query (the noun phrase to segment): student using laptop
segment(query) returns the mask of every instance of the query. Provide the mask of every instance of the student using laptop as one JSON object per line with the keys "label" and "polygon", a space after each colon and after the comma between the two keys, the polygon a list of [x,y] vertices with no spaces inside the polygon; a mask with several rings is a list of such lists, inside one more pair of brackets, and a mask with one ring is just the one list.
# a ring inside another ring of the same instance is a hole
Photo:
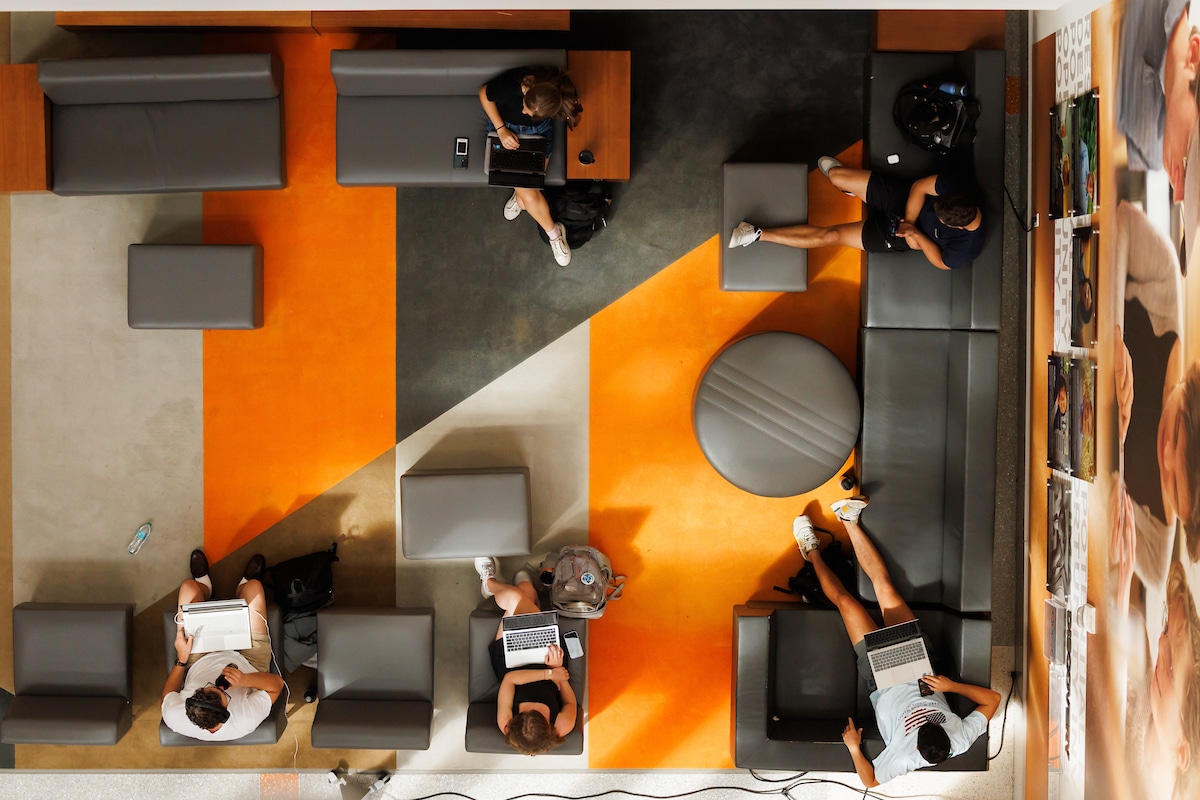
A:
{"label": "student using laptop", "polygon": [[[176,659],[163,688],[161,705],[163,721],[177,733],[204,741],[227,741],[240,738],[255,730],[269,712],[284,686],[284,678],[270,672],[271,649],[266,620],[266,602],[260,577],[265,568],[264,556],[256,554],[248,562],[235,594],[249,605],[252,647],[243,651],[229,650],[192,654],[194,636],[186,635],[182,624],[178,626],[175,641]],[[208,562],[203,550],[192,551],[190,559],[191,579],[182,582],[178,596],[178,612],[185,604],[207,601],[213,594]]]}
{"label": "student using laptop", "polygon": [[[576,88],[568,75],[559,68],[551,66],[530,66],[507,70],[484,85],[479,92],[480,101],[488,119],[487,130],[497,134],[506,149],[519,149],[519,134],[544,136],[547,140],[547,161],[551,155],[554,143],[554,120],[561,118],[569,129],[574,129],[582,112]],[[563,225],[552,220],[549,206],[540,189],[516,188],[502,210],[506,220],[515,220],[525,209],[546,233],[556,262],[564,267],[570,264],[571,251],[566,239]]]}
{"label": "student using laptop", "polygon": [[[497,724],[507,743],[522,754],[537,755],[558,747],[575,726],[578,708],[575,693],[569,682],[565,653],[560,645],[550,645],[544,664],[530,667],[506,668],[501,625],[489,649],[493,670],[501,682],[497,702]],[[493,557],[475,558],[475,566],[481,580],[481,592],[484,597],[493,597],[506,616],[539,612],[537,591],[525,569],[516,572],[513,585],[496,580],[497,564]]]}
{"label": "student using laptop", "polygon": [[[861,753],[861,731],[850,718],[842,736],[860,778],[867,789],[917,769],[941,763],[952,755],[964,753],[983,732],[999,705],[1000,695],[989,688],[961,683],[936,674],[921,679],[934,693],[923,697],[917,679],[880,691],[876,686],[866,652],[865,635],[879,628],[860,602],[849,592],[822,559],[819,541],[807,516],[799,515],[793,523],[793,535],[804,558],[812,563],[825,596],[837,606],[858,658],[858,670],[871,690],[870,698],[886,748],[871,762]],[[894,588],[880,554],[859,525],[859,516],[870,501],[863,495],[834,502],[832,509],[847,531],[859,565],[871,581],[887,627],[916,619],[913,613]],[[959,693],[979,705],[967,718],[959,718],[946,703],[945,692]]]}

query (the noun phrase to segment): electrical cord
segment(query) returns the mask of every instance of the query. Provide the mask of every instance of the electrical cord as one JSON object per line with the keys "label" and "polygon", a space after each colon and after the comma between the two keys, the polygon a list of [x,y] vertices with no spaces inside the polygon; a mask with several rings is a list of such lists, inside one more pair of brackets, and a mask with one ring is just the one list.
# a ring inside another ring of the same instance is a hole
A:
{"label": "electrical cord", "polygon": [[1008,706],[1015,688],[1015,684],[1017,673],[1015,670],[1010,672],[1010,687],[1004,705],[1002,717],[1002,724],[1000,736],[1000,747],[995,754],[987,757],[987,761],[991,761],[998,757],[1003,749],[1007,715]]}
{"label": "electrical cord", "polygon": [[1032,221],[1028,226],[1025,222],[1025,217],[1028,207],[1019,212],[1016,207],[1015,202],[1006,184],[1004,184],[1004,190],[1013,212],[1016,217],[1021,228],[1027,233],[1031,232],[1033,228]]}

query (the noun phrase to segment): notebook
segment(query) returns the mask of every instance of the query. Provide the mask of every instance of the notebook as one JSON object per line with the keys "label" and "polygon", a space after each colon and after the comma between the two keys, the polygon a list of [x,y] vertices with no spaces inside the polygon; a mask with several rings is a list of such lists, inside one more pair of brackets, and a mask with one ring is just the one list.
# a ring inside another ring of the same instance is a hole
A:
{"label": "notebook", "polygon": [[249,607],[243,599],[233,599],[186,604],[182,606],[181,620],[186,634],[194,637],[192,652],[199,653],[227,650],[240,650],[250,648],[252,644],[250,626]]}
{"label": "notebook", "polygon": [[496,134],[492,133],[487,136],[484,168],[488,175],[488,185],[544,189],[547,141],[544,136],[519,134],[520,148],[513,150],[505,149]]}
{"label": "notebook", "polygon": [[508,668],[544,664],[549,645],[559,643],[559,627],[557,621],[557,611],[548,611],[510,616],[502,618],[502,634],[505,656],[505,663]]}
{"label": "notebook", "polygon": [[919,624],[915,619],[867,633],[864,638],[868,657],[878,689],[882,690],[904,683],[916,680],[933,672]]}

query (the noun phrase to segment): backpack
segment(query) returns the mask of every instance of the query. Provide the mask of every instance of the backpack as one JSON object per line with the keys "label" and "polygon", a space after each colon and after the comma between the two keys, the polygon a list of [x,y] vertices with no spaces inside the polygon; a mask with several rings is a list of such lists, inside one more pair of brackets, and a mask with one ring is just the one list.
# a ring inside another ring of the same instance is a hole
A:
{"label": "backpack", "polygon": [[542,570],[553,569],[553,581],[550,587],[549,598],[551,606],[566,618],[596,619],[603,616],[607,602],[620,598],[626,578],[623,574],[614,576],[610,561],[607,556],[595,548],[587,546],[565,546],[556,553],[548,555],[542,564]]}
{"label": "backpack", "polygon": [[942,90],[936,81],[922,81],[906,85],[899,91],[893,107],[893,116],[898,127],[913,142],[924,149],[937,153],[945,153],[954,148],[973,142],[976,135],[976,121],[980,112],[979,102],[972,98],[958,96]]}
{"label": "backpack", "polygon": [[286,621],[289,615],[314,614],[320,609],[332,604],[334,595],[332,563],[339,560],[336,554],[337,546],[335,541],[328,550],[308,554],[277,563],[267,570],[275,601],[280,607]]}
{"label": "backpack", "polygon": [[[774,586],[774,590],[787,594],[799,595],[803,602],[820,608],[833,610],[837,607],[827,598],[821,588],[813,566],[809,561],[805,560],[803,567],[796,574],[788,579],[788,588]],[[847,588],[853,588],[855,579],[855,566],[853,561],[845,552],[840,541],[836,540],[822,550],[822,556],[829,567]]]}
{"label": "backpack", "polygon": [[[607,227],[606,214],[612,202],[611,185],[596,181],[574,181],[560,187],[546,187],[543,191],[551,212],[551,218],[564,226],[567,243],[573,250],[587,243],[595,233]],[[547,233],[538,226],[538,232],[544,242],[550,242]]]}

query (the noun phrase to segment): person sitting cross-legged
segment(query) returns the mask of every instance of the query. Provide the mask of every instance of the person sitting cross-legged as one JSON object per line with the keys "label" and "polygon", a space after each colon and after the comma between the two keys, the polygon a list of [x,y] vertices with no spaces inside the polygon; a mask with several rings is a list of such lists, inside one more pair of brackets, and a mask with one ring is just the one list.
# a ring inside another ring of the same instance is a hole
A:
{"label": "person sitting cross-legged", "polygon": [[[793,522],[793,535],[804,558],[811,562],[825,596],[837,607],[856,654],[858,671],[871,689],[870,700],[886,747],[872,762],[861,753],[861,730],[850,717],[842,736],[860,778],[867,789],[919,768],[939,764],[953,755],[964,753],[982,733],[998,708],[1001,696],[990,688],[957,682],[938,674],[881,690],[877,688],[867,655],[865,635],[880,627],[823,560],[818,539],[808,517],[800,514]],[[872,583],[886,627],[913,620],[915,616],[893,586],[882,557],[859,524],[860,513],[870,501],[863,495],[834,502],[832,509],[845,526],[858,563]],[[961,694],[979,706],[964,719],[953,713],[944,696],[946,692]],[[920,681],[934,690],[930,696],[921,696]]]}

